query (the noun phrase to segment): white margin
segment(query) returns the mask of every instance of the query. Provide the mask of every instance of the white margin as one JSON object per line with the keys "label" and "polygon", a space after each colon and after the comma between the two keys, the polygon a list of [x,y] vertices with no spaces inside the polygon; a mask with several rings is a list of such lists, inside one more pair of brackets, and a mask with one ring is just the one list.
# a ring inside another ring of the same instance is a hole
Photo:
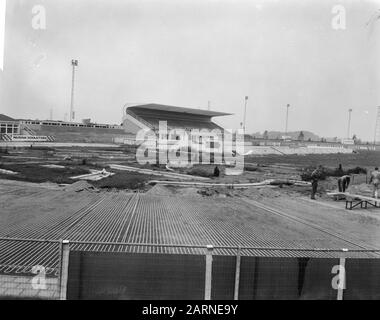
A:
{"label": "white margin", "polygon": [[0,68],[3,72],[4,68],[4,61],[5,43],[5,27],[6,7],[6,0],[0,0]]}

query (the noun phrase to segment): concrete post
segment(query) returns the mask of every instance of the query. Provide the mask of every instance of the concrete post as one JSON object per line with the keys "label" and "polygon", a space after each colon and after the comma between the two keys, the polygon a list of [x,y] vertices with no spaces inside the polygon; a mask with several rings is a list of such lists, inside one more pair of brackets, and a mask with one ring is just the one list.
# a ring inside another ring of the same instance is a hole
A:
{"label": "concrete post", "polygon": [[339,286],[337,292],[337,300],[343,300],[343,294],[346,287],[346,281],[345,262],[346,258],[340,258],[340,268],[339,275],[341,276]]}
{"label": "concrete post", "polygon": [[207,245],[206,260],[205,279],[205,300],[211,300],[212,279],[212,259],[213,246],[211,245]]}
{"label": "concrete post", "polygon": [[61,249],[62,247],[61,254],[60,275],[60,300],[66,300],[67,296],[67,289],[68,277],[69,257],[70,251],[69,242],[68,240],[64,240],[63,239]]}
{"label": "concrete post", "polygon": [[236,263],[235,280],[235,285],[234,296],[234,300],[238,300],[239,292],[240,274],[241,255],[241,249],[239,248],[237,252],[236,259]]}

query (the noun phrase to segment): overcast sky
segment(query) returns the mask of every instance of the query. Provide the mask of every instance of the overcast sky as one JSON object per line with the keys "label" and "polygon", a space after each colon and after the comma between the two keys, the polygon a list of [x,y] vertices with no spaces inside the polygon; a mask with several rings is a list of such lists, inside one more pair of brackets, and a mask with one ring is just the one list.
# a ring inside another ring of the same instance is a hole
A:
{"label": "overcast sky", "polygon": [[[308,130],[325,137],[346,136],[349,108],[353,109],[352,132],[365,139],[373,140],[376,109],[380,104],[379,44],[380,20],[373,19],[373,23],[366,24],[380,8],[380,1],[346,1],[314,0],[265,1],[167,0],[154,1],[140,0],[7,0],[4,71],[0,73],[0,112],[14,117],[48,119],[53,108],[53,117],[62,121],[70,106],[71,58],[79,59],[75,104],[77,119],[90,118],[98,122],[120,123],[124,103],[153,102],[172,105],[207,109],[208,100],[212,110],[234,113],[234,116],[216,119],[218,123],[230,128],[238,128],[243,119],[244,97],[249,96],[247,116],[247,132],[285,129],[286,104],[290,103],[289,130]],[[332,7],[337,4],[343,5],[346,11],[346,30],[332,29]],[[46,8],[46,30],[36,30],[32,28],[33,8],[38,3]]]}

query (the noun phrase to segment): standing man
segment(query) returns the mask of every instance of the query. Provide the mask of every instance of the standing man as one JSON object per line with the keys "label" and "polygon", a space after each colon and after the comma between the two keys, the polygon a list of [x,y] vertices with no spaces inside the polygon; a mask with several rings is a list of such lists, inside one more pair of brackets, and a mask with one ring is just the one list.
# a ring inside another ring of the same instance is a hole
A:
{"label": "standing man", "polygon": [[220,175],[220,171],[217,165],[214,170],[214,177],[219,177]]}
{"label": "standing man", "polygon": [[350,177],[349,175],[345,175],[339,178],[338,179],[338,186],[339,192],[345,192],[348,187],[350,183]]}
{"label": "standing man", "polygon": [[374,171],[371,173],[370,182],[369,180],[370,185],[372,182],[373,186],[373,196],[374,198],[378,198],[379,197],[380,183],[380,172],[377,166]]}
{"label": "standing man", "polygon": [[321,179],[322,173],[322,165],[320,165],[312,172],[311,177],[312,186],[311,199],[315,200],[316,199],[315,196],[317,192],[318,185],[318,181]]}

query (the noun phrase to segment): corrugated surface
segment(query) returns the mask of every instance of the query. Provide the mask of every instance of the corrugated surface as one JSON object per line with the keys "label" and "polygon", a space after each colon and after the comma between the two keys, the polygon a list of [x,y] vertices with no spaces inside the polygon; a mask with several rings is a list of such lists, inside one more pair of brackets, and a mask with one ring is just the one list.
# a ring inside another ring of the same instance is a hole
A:
{"label": "corrugated surface", "polygon": [[[187,247],[192,245],[199,246],[212,245],[216,247],[252,247],[252,249],[242,249],[242,255],[281,257],[379,257],[374,252],[334,252],[314,249],[343,249],[362,250],[367,248],[348,239],[344,239],[304,223],[300,220],[296,221],[269,211],[263,207],[248,205],[237,199],[199,200],[199,198],[180,198],[169,196],[156,196],[140,194],[111,193],[109,194],[93,194],[82,200],[80,195],[72,206],[76,208],[69,214],[54,212],[49,216],[37,217],[31,221],[11,221],[0,226],[0,238],[45,239],[50,240],[67,239],[73,242],[70,248],[77,250],[120,252],[144,252],[194,254],[205,254],[205,248],[195,248]],[[58,265],[57,243],[45,243],[17,242],[3,239],[0,243],[0,272],[28,272],[33,265],[40,264],[46,266],[52,272]],[[237,248],[216,248],[213,254],[224,255],[236,255]],[[113,244],[116,242],[142,244],[173,245],[173,247],[161,246],[130,246]],[[58,202],[60,194],[52,193]],[[103,244],[96,244],[91,242],[103,242]],[[104,242],[113,242],[105,245]]]}

